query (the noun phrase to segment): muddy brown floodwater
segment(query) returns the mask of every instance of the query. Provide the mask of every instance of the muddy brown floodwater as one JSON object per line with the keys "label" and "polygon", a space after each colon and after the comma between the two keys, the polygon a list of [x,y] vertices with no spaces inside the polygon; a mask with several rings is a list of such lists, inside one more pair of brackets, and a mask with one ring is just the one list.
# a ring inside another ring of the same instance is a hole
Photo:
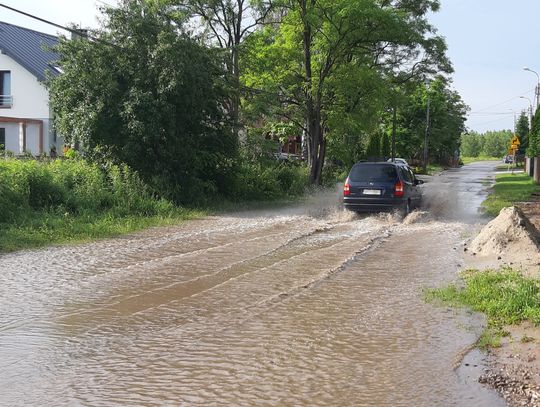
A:
{"label": "muddy brown floodwater", "polygon": [[384,215],[359,217],[339,209],[337,193],[326,191],[295,207],[224,215],[190,222],[178,227],[155,229],[122,238],[72,247],[55,247],[0,256],[0,406],[119,405],[294,406],[504,406],[496,394],[475,382],[481,371],[482,355],[472,352],[460,366],[461,357],[478,336],[478,316],[424,303],[421,289],[452,281],[461,260],[458,246],[471,224],[479,220],[476,210],[485,193],[485,179],[492,177],[493,164],[478,164],[435,177],[425,184],[429,212],[415,213],[403,221],[396,216]]}

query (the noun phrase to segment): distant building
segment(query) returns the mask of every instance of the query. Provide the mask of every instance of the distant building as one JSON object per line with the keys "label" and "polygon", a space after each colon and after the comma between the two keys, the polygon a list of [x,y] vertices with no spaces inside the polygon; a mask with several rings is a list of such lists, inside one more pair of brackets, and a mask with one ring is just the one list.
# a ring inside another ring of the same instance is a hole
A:
{"label": "distant building", "polygon": [[58,37],[13,25],[5,22],[0,22],[0,145],[18,155],[27,151],[37,156],[44,152],[48,154],[53,146],[57,151],[61,151],[62,141],[56,134],[51,125],[52,114],[49,107],[49,95],[44,83],[47,71],[50,75],[58,75],[62,71],[55,65],[59,56],[50,50],[57,43]]}

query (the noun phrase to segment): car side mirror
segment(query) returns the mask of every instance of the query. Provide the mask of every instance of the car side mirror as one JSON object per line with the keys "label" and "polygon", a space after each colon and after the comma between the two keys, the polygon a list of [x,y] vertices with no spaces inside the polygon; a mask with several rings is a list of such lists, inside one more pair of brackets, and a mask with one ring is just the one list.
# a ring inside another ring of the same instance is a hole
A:
{"label": "car side mirror", "polygon": [[424,184],[424,181],[423,180],[415,179],[414,185],[415,183],[415,185],[419,185]]}

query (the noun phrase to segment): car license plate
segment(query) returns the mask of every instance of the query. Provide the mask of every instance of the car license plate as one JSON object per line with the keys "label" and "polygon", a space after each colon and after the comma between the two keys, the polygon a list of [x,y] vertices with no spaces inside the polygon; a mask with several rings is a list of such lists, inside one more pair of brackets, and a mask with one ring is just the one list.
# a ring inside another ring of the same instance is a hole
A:
{"label": "car license plate", "polygon": [[364,189],[363,192],[364,195],[381,195],[381,190],[371,189]]}

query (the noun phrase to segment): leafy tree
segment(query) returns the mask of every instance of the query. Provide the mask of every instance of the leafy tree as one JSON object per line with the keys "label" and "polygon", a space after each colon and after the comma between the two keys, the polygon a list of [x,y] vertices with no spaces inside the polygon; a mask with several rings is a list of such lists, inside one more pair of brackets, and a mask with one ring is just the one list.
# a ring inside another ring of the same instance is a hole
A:
{"label": "leafy tree", "polygon": [[[444,53],[446,48],[443,39],[435,35],[425,16],[430,10],[437,10],[439,4],[437,0],[383,1],[371,0],[284,0],[285,17],[279,26],[269,26],[252,38],[244,81],[250,87],[264,90],[264,99],[274,104],[281,115],[296,123],[306,136],[310,169],[310,181],[317,184],[321,182],[321,175],[330,140],[353,138],[357,140],[361,132],[370,133],[376,124],[376,119],[372,118],[371,125],[359,128],[358,124],[345,133],[337,132],[336,121],[362,123],[357,119],[370,110],[377,111],[377,100],[381,101],[382,73],[416,61],[436,69],[449,69]],[[369,98],[375,94],[375,102]]]}
{"label": "leafy tree", "polygon": [[476,132],[471,132],[469,133],[464,133],[461,137],[461,155],[467,157],[479,157],[483,149],[483,142],[484,138]]}
{"label": "leafy tree", "polygon": [[398,119],[398,125],[397,154],[417,163],[423,160],[428,98],[430,107],[430,119],[428,137],[428,148],[429,158],[438,162],[450,162],[455,153],[459,148],[461,135],[464,131],[465,116],[467,109],[460,96],[456,92],[449,88],[447,81],[443,78],[439,77],[428,85],[424,83],[418,83],[416,88],[409,97],[407,102],[400,112]]}
{"label": "leafy tree", "polygon": [[100,41],[62,39],[57,49],[64,74],[50,80],[49,87],[56,126],[69,143],[80,143],[88,153],[96,148],[104,149],[116,159],[126,163],[156,185],[162,185],[175,190],[175,199],[186,202],[198,194],[219,188],[232,167],[236,149],[236,143],[223,112],[222,101],[226,98],[225,77],[218,56],[191,40],[182,30],[184,20],[173,21],[162,13],[159,4],[142,0],[123,0],[117,8],[105,8],[104,26],[93,35]]}
{"label": "leafy tree", "polygon": [[517,122],[516,127],[516,133],[519,138],[520,142],[519,151],[518,149],[519,154],[525,154],[528,146],[529,128],[529,120],[527,115],[525,111],[522,111]]}
{"label": "leafy tree", "polygon": [[540,156],[540,108],[537,108],[534,116],[533,116],[530,133],[528,143],[527,155],[530,157],[535,157]]}
{"label": "leafy tree", "polygon": [[484,139],[483,144],[482,154],[486,156],[493,157],[500,157],[504,156],[507,152],[513,135],[512,131],[508,130],[504,130],[502,131],[490,131],[486,132],[483,136]]}
{"label": "leafy tree", "polygon": [[240,81],[240,60],[242,53],[242,45],[245,39],[261,24],[266,22],[268,18],[274,17],[273,12],[276,8],[276,0],[164,0],[160,1],[187,15],[199,19],[204,43],[210,46],[217,46],[226,51],[227,56],[225,60],[228,71],[233,79],[233,90],[229,110],[234,122],[238,126],[241,90]]}
{"label": "leafy tree", "polygon": [[372,159],[376,159],[380,156],[381,148],[381,138],[380,133],[376,132],[372,134],[371,134],[368,145],[366,151],[366,156]]}
{"label": "leafy tree", "polygon": [[460,145],[460,136],[465,130],[465,125],[466,115],[468,108],[463,101],[457,92],[449,88],[447,84],[441,81],[440,88],[442,98],[438,104],[435,104],[432,115],[433,119],[430,129],[431,140],[435,140],[430,147],[431,155],[438,163],[448,163],[453,157],[457,157]]}

